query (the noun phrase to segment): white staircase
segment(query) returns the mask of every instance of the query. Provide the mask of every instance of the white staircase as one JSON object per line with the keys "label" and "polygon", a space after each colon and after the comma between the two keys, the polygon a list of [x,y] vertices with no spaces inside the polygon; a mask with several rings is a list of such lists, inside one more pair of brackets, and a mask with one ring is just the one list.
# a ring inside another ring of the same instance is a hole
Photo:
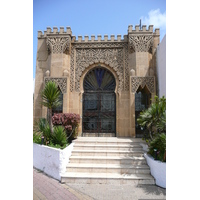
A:
{"label": "white staircase", "polygon": [[138,138],[127,138],[105,137],[80,137],[73,142],[75,143],[69,163],[67,166],[65,175],[61,177],[61,182],[66,183],[89,183],[120,184],[155,184],[155,180],[150,174],[150,170],[143,155],[144,152],[140,144],[142,140]]}

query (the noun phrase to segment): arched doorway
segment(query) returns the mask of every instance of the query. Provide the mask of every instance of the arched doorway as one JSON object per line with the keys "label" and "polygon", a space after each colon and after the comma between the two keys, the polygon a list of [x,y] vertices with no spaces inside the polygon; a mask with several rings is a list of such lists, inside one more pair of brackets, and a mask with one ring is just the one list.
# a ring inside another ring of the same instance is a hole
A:
{"label": "arched doorway", "polygon": [[84,91],[83,96],[83,111],[82,124],[83,136],[87,135],[88,136],[116,136],[116,97],[115,90],[116,84],[115,79],[113,75],[110,71],[105,68],[99,66],[90,70],[86,75],[83,82],[83,87]]}

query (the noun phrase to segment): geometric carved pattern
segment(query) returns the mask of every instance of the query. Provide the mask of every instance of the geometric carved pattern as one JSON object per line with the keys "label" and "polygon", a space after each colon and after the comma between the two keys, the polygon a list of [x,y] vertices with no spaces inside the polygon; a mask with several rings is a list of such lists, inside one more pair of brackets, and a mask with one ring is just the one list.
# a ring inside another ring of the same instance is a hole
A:
{"label": "geometric carved pattern", "polygon": [[132,93],[136,93],[138,88],[139,88],[140,85],[143,89],[144,88],[145,84],[150,92],[151,93],[155,93],[155,78],[153,77],[131,77],[131,91]]}
{"label": "geometric carved pattern", "polygon": [[153,35],[131,35],[130,33],[129,38],[129,50],[131,53],[134,52],[148,52],[152,53],[153,43]]}
{"label": "geometric carved pattern", "polygon": [[76,91],[80,91],[80,78],[86,68],[95,63],[101,64],[102,63],[108,64],[116,73],[118,77],[119,83],[118,91],[127,90],[128,92],[129,88],[129,83],[128,60],[128,48],[127,43],[122,42],[118,43],[119,42],[111,43],[107,42],[104,42],[100,43],[78,43],[72,44],[71,53],[70,79],[70,89],[72,92],[75,88]]}
{"label": "geometric carved pattern", "polygon": [[64,36],[66,37],[47,37],[46,44],[47,42],[48,49],[49,49],[51,53],[65,53],[69,54],[70,52],[70,48],[71,40],[69,36]]}
{"label": "geometric carved pattern", "polygon": [[55,82],[59,87],[62,93],[66,93],[67,91],[67,78],[58,78],[46,77],[44,78],[45,84],[50,81]]}

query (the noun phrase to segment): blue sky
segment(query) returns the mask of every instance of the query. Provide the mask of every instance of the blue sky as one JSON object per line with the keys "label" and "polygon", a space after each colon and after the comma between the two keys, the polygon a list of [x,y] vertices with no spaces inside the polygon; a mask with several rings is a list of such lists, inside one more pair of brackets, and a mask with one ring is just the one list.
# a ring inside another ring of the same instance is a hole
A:
{"label": "blue sky", "polygon": [[160,39],[161,41],[166,32],[166,0],[113,0],[103,0],[99,1],[89,0],[56,0],[33,0],[33,78],[35,78],[36,63],[37,45],[37,33],[40,29],[43,33],[47,27],[59,27],[57,28],[64,27],[66,31],[66,26],[70,26],[72,31],[72,35],[78,36],[79,35],[85,36],[86,35],[90,36],[93,35],[103,35],[108,34],[108,37],[114,33],[115,37],[119,34],[123,36],[123,35],[127,34],[128,25],[133,25],[133,29],[140,21],[142,18],[142,25],[154,25],[154,28],[160,28]]}

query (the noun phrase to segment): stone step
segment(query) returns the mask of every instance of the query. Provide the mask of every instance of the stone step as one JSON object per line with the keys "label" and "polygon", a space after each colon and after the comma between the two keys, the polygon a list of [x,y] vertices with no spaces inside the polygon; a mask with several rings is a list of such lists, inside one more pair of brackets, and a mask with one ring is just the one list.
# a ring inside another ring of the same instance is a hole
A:
{"label": "stone step", "polygon": [[61,181],[62,183],[66,183],[83,184],[81,183],[90,184],[118,184],[116,185],[123,184],[133,184],[137,185],[142,184],[155,184],[155,180],[154,179],[151,175],[147,174],[124,174],[104,173],[79,173],[67,172],[62,176]]}
{"label": "stone step", "polygon": [[151,176],[149,166],[148,166],[144,157],[144,151],[141,144],[143,142],[141,138],[121,138],[111,137],[113,138],[105,137],[80,137],[73,141],[74,147],[72,151],[72,155],[70,156],[68,165],[67,165],[65,174],[61,177],[61,182],[74,183],[76,184],[81,183],[91,183],[120,184],[155,184],[155,179]]}
{"label": "stone step", "polygon": [[127,174],[139,174],[137,173],[144,174],[150,174],[150,170],[148,166],[146,165],[129,165],[121,164],[123,165],[115,164],[88,164],[80,163],[82,164],[74,163],[70,163],[67,165],[66,172],[74,172],[95,173],[108,173]]}
{"label": "stone step", "polygon": [[89,144],[92,145],[139,145],[140,143],[144,143],[144,141],[140,138],[119,138],[113,137],[111,138],[107,137],[109,138],[101,137],[103,138],[99,137],[98,138],[96,137],[78,137],[78,139],[72,141],[76,144],[85,145]]}
{"label": "stone step", "polygon": [[131,151],[138,150],[142,151],[143,150],[141,146],[139,145],[103,145],[99,144],[101,145],[96,144],[98,145],[84,144],[85,145],[81,144],[75,144],[73,149],[76,150],[120,150]]}
{"label": "stone step", "polygon": [[135,156],[133,155],[138,156],[143,156],[144,152],[143,150],[126,151],[122,151],[110,150],[73,150],[72,153],[73,156]]}
{"label": "stone step", "polygon": [[109,156],[110,157],[105,156],[97,157],[87,156],[81,157],[83,156],[74,156],[72,155],[69,159],[70,163],[83,163],[100,164],[122,164],[139,165],[146,164],[146,159],[143,157],[131,156],[133,157],[123,157],[117,156],[113,157]]}
{"label": "stone step", "polygon": [[131,142],[127,141],[126,143],[126,141],[122,142],[116,141],[101,141],[97,140],[99,141],[77,141],[76,144],[85,145],[89,144],[94,145],[133,145],[140,144],[140,142]]}
{"label": "stone step", "polygon": [[135,143],[141,142],[145,142],[140,138],[126,138],[110,137],[79,137],[76,139],[72,141],[76,142],[85,141],[89,142],[93,141],[98,142],[102,141],[107,142],[117,142],[121,143],[126,142],[137,142]]}

